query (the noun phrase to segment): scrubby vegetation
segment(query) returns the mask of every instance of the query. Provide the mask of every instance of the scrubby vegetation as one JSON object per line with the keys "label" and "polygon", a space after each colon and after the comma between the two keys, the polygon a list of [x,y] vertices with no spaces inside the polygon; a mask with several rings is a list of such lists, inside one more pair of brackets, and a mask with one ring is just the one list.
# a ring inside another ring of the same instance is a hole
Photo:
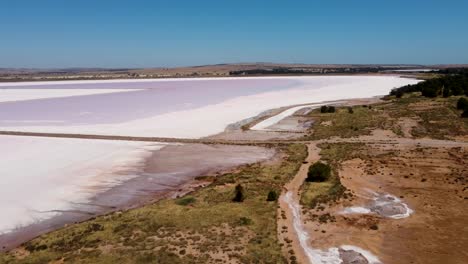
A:
{"label": "scrubby vegetation", "polygon": [[356,157],[359,157],[359,150],[363,148],[363,144],[340,143],[330,144],[321,144],[320,147],[322,149],[320,153],[322,160],[326,161],[330,169],[330,176],[324,181],[312,182],[306,181],[302,187],[301,202],[304,205],[310,208],[316,208],[320,206],[320,204],[328,203],[342,198],[346,198],[351,195],[341,183],[338,173],[339,168],[342,161]]}
{"label": "scrubby vegetation", "polygon": [[461,97],[457,102],[457,109],[462,110],[467,110],[468,108],[468,99],[467,99],[463,97]]}
{"label": "scrubby vegetation", "polygon": [[[285,263],[277,238],[276,225],[277,203],[267,202],[265,198],[271,190],[279,192],[284,184],[293,177],[308,153],[303,144],[278,145],[279,150],[284,153],[281,161],[273,164],[255,164],[243,166],[235,172],[213,178],[212,184],[177,200],[163,200],[137,209],[100,216],[86,222],[72,225],[39,237],[25,244],[23,248],[27,253],[19,255],[14,253],[0,254],[0,263],[47,263],[55,261],[73,263],[220,263],[232,262],[253,263]],[[242,203],[232,203],[238,185],[242,186],[245,195]]]}
{"label": "scrubby vegetation", "polygon": [[272,190],[268,193],[267,200],[268,201],[277,201],[278,197],[278,193],[276,191]]}
{"label": "scrubby vegetation", "polygon": [[329,106],[323,105],[325,106],[321,106],[320,111],[322,113],[334,113],[336,110],[337,109],[333,106]]}
{"label": "scrubby vegetation", "polygon": [[465,109],[461,115],[462,118],[468,118],[468,108],[466,111]]}
{"label": "scrubby vegetation", "polygon": [[468,95],[468,69],[453,69],[445,71],[441,71],[440,73],[444,74],[443,76],[436,78],[426,80],[417,84],[404,86],[393,90],[389,94],[395,96],[400,99],[404,94],[416,92],[420,92],[423,96],[432,98],[440,96],[447,97],[454,95],[454,96],[461,95]]}
{"label": "scrubby vegetation", "polygon": [[330,166],[319,161],[309,167],[308,174],[306,181],[311,182],[322,182],[327,181],[330,177],[331,172],[331,168]]}
{"label": "scrubby vegetation", "polygon": [[462,97],[458,100],[457,105],[457,109],[458,109],[463,111],[461,115],[462,118],[468,118],[468,100],[466,98]]}
{"label": "scrubby vegetation", "polygon": [[242,186],[243,185],[238,184],[237,186],[236,184],[235,191],[235,195],[232,201],[235,202],[243,202],[245,198],[244,195],[244,190]]}
{"label": "scrubby vegetation", "polygon": [[182,198],[176,200],[175,203],[179,205],[184,206],[195,203],[196,199],[194,197],[187,195],[189,196],[186,196]]}
{"label": "scrubby vegetation", "polygon": [[[373,129],[381,126],[385,121],[385,117],[381,116],[377,109],[370,109],[367,107],[340,107],[336,108],[336,113],[332,115],[324,113],[318,110],[311,111],[308,115],[308,117],[312,118],[315,122],[310,135],[307,136],[306,139],[322,139],[334,136],[345,137],[345,138],[350,137],[369,134]],[[350,114],[350,108],[351,110],[353,114]]]}
{"label": "scrubby vegetation", "polygon": [[421,137],[427,137],[439,139],[447,139],[451,137],[465,135],[468,133],[468,120],[459,118],[464,113],[457,110],[457,105],[460,97],[438,98],[428,98],[415,94],[408,94],[401,98],[388,100],[382,103],[374,104],[372,108],[368,106],[352,106],[353,114],[349,114],[349,107],[338,107],[334,115],[323,114],[317,109],[309,113],[307,116],[315,121],[308,134],[304,139],[309,140],[325,139],[333,137],[340,137],[345,138],[368,135],[375,129],[390,130],[399,136],[420,138]]}

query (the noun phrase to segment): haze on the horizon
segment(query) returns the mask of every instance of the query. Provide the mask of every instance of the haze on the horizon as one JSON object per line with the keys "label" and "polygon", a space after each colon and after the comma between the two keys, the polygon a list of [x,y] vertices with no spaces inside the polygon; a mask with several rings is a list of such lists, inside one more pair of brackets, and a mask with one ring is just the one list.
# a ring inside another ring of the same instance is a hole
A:
{"label": "haze on the horizon", "polygon": [[217,0],[185,1],[178,0],[168,1],[117,0],[101,1],[26,0],[22,1],[4,1],[0,3],[0,67],[22,68],[111,67],[167,67],[224,63],[266,61],[270,62],[335,64],[468,64],[468,15],[468,1],[457,0],[445,1],[372,1],[368,0],[356,1],[331,0],[327,1],[281,1],[253,0],[221,1]]}

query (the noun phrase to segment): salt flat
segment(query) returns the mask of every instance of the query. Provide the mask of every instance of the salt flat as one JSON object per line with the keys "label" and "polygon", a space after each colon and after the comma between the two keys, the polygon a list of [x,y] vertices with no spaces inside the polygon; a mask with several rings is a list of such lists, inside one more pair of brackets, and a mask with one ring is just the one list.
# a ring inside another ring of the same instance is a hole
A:
{"label": "salt flat", "polygon": [[0,89],[0,102],[9,102],[20,101],[49,98],[66,97],[88,95],[110,93],[123,92],[134,91],[129,89],[111,89],[113,90],[105,89],[36,89],[31,88],[27,89]]}
{"label": "salt flat", "polygon": [[246,118],[254,116],[268,109],[298,104],[316,103],[325,101],[368,97],[387,94],[392,88],[419,82],[414,79],[401,78],[396,76],[316,76],[312,77],[283,77],[237,78],[150,80],[99,82],[61,82],[57,84],[35,84],[27,83],[23,86],[16,83],[8,88],[29,89],[34,85],[40,89],[136,89],[130,92],[67,97],[4,103],[0,103],[0,129],[14,131],[95,134],[133,136],[173,137],[198,138],[222,132],[226,126]]}
{"label": "salt flat", "polygon": [[0,155],[0,207],[2,211],[0,219],[0,234],[32,223],[52,217],[62,210],[73,210],[81,203],[85,203],[95,195],[136,176],[141,169],[142,162],[154,151],[163,147],[165,145],[134,142],[67,139],[26,137],[0,136],[0,145],[2,149]]}

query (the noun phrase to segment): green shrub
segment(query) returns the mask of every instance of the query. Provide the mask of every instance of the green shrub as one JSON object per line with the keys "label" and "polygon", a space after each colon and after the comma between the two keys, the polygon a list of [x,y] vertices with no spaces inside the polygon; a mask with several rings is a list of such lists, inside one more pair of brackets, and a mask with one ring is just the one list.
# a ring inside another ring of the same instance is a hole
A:
{"label": "green shrub", "polygon": [[196,199],[194,197],[190,196],[187,196],[176,200],[175,202],[177,205],[186,206],[190,204],[192,204],[196,202]]}
{"label": "green shrub", "polygon": [[243,187],[239,184],[235,187],[235,195],[232,201],[235,202],[243,202],[245,198],[244,195],[244,191]]}
{"label": "green shrub", "polygon": [[437,97],[438,93],[438,89],[435,87],[424,87],[421,92],[422,92],[422,96],[428,97],[431,98]]}
{"label": "green shrub", "polygon": [[443,97],[446,98],[452,95],[452,91],[449,89],[445,89],[447,88],[443,87],[442,92]]}
{"label": "green shrub", "polygon": [[348,113],[353,114],[354,112],[352,107],[348,107]]}
{"label": "green shrub", "polygon": [[461,115],[462,118],[468,118],[468,109],[464,110],[464,111]]}
{"label": "green shrub", "polygon": [[334,113],[336,110],[334,106],[328,106],[324,105],[323,107],[322,105],[320,109],[321,113]]}
{"label": "green shrub", "polygon": [[457,109],[462,110],[467,110],[468,108],[468,100],[466,98],[462,97],[457,101]]}
{"label": "green shrub", "polygon": [[276,191],[272,190],[270,191],[269,192],[267,197],[267,201],[276,201],[278,199],[278,195]]}
{"label": "green shrub", "polygon": [[331,172],[331,170],[330,166],[319,161],[309,167],[308,174],[306,181],[311,182],[323,182],[328,180],[330,176]]}
{"label": "green shrub", "polygon": [[239,221],[239,225],[245,226],[246,225],[250,225],[254,222],[249,218],[245,217],[240,217]]}

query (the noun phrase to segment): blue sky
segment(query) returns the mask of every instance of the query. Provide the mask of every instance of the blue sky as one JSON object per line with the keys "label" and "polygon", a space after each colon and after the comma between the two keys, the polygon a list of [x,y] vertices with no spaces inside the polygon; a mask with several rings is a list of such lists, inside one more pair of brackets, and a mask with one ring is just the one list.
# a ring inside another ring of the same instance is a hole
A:
{"label": "blue sky", "polygon": [[189,0],[154,1],[88,0],[71,1],[65,0],[0,0],[0,67],[149,67],[195,65],[242,62],[336,63],[442,64],[447,63],[468,63],[468,1],[448,0],[444,1],[356,0],[351,1],[337,0],[280,1],[272,0],[201,1]]}

